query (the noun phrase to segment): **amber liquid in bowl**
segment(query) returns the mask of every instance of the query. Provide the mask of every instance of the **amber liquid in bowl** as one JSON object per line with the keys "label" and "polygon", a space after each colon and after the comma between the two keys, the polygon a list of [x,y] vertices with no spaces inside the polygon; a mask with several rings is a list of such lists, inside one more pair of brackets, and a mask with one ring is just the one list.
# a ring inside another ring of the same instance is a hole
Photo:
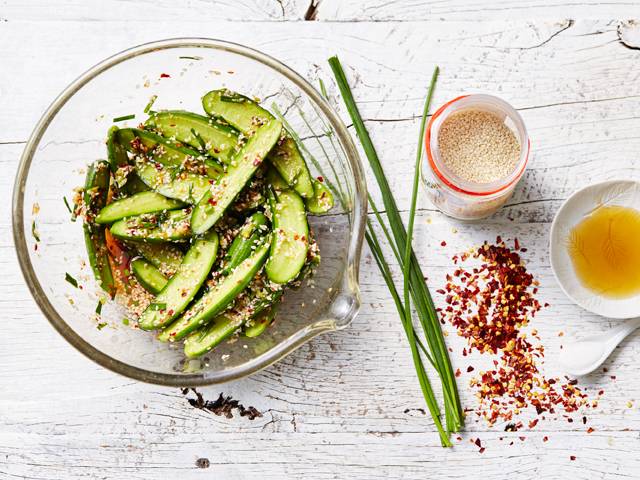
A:
{"label": "amber liquid in bowl", "polygon": [[569,236],[569,253],[576,275],[584,287],[601,296],[612,298],[628,298],[640,293],[640,211],[632,208],[617,206],[604,206],[597,209],[573,228]]}

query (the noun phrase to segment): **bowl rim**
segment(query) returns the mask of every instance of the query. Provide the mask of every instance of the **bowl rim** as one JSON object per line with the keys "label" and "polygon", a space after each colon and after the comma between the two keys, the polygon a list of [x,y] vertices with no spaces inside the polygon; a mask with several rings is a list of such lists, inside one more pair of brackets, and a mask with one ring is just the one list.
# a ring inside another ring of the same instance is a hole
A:
{"label": "bowl rim", "polygon": [[[20,159],[13,188],[12,209],[13,239],[23,277],[37,305],[51,324],[73,347],[98,364],[110,370],[133,379],[155,384],[178,387],[201,386],[222,383],[248,376],[273,364],[319,334],[344,328],[350,323],[358,312],[360,303],[358,279],[360,258],[367,212],[367,194],[364,170],[355,145],[344,123],[325,98],[304,78],[292,69],[273,57],[250,47],[223,40],[200,37],[178,37],[148,42],[125,49],[103,60],[87,70],[70,83],[53,101],[38,121],[27,142]],[[73,95],[101,73],[125,61],[151,52],[185,47],[214,49],[234,53],[256,61],[274,70],[292,82],[311,99],[327,118],[333,128],[344,151],[352,174],[355,189],[352,210],[353,219],[345,269],[342,279],[342,296],[348,298],[351,307],[334,318],[323,318],[300,330],[265,353],[240,366],[225,369],[214,374],[207,372],[180,374],[161,373],[130,365],[114,358],[98,349],[85,340],[68,325],[52,305],[37,277],[30,258],[24,226],[24,192],[27,178],[35,151],[46,130],[57,114]]]}

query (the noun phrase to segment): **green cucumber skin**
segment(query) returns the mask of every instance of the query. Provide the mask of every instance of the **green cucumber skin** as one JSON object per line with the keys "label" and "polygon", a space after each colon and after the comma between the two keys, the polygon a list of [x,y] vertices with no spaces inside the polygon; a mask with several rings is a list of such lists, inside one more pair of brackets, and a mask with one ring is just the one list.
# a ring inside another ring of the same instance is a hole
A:
{"label": "green cucumber skin", "polygon": [[190,334],[186,339],[184,343],[184,353],[189,358],[196,358],[210,351],[216,346],[228,338],[241,328],[243,321],[241,318],[232,314],[221,314],[214,319],[211,323],[202,329],[202,331],[198,330]]}
{"label": "green cucumber skin", "polygon": [[[209,92],[202,99],[204,110],[211,116],[220,117],[245,134],[250,135],[255,131],[258,125],[274,119],[272,114],[252,100],[239,94],[222,89]],[[305,161],[294,140],[285,132],[283,138],[269,155],[268,159],[277,169],[290,186],[295,189],[302,196],[306,198],[313,195],[313,188],[309,171]],[[224,101],[220,99],[226,94],[234,94],[242,101]]]}
{"label": "green cucumber skin", "polygon": [[83,226],[84,236],[88,259],[96,280],[104,291],[113,296],[116,290],[115,283],[111,269],[105,240],[104,227],[100,226],[93,226],[96,230],[91,232],[92,226],[85,223]]}
{"label": "green cucumber skin", "polygon": [[202,146],[198,138],[192,131],[196,132],[205,144],[206,153],[224,163],[229,163],[236,149],[238,141],[238,132],[229,126],[220,123],[214,119],[186,111],[163,111],[153,114],[145,123],[145,127],[149,127],[164,137],[173,138],[177,141],[187,144],[196,149],[201,150]]}
{"label": "green cucumber skin", "polygon": [[253,176],[263,160],[279,138],[282,130],[282,124],[277,120],[273,120],[259,128],[233,159],[226,172],[215,181],[209,190],[200,200],[194,209],[191,221],[192,230],[196,234],[203,234],[216,223],[248,182]]}
{"label": "green cucumber skin", "polygon": [[[104,227],[85,221],[83,227],[85,243],[89,262],[95,277],[102,289],[111,295],[115,294],[115,284],[109,261],[104,232]],[[108,162],[100,161],[91,164],[88,168],[85,183],[85,192],[84,199],[88,209],[88,218],[92,223],[92,216],[105,205],[107,201],[110,181],[110,166]],[[97,194],[91,195],[86,192],[97,187]]]}
{"label": "green cucumber skin", "polygon": [[96,219],[96,223],[103,224],[109,224],[126,217],[138,215],[146,213],[152,213],[167,210],[171,210],[184,207],[184,203],[176,200],[165,197],[155,192],[145,191],[116,201],[102,208]]}
{"label": "green cucumber skin", "polygon": [[250,324],[245,326],[243,330],[243,335],[250,338],[254,338],[257,337],[263,333],[273,321],[277,313],[277,303],[271,307],[261,312],[256,317],[251,320]]}
{"label": "green cucumber skin", "polygon": [[[146,149],[145,157],[149,153],[153,153],[152,160],[166,167],[171,168],[181,167],[187,159],[192,159],[201,160],[206,166],[206,173],[209,178],[216,178],[223,173],[224,169],[222,166],[195,150],[178,145],[163,137],[152,132],[135,128],[126,128],[118,130],[118,134],[121,143],[128,152],[130,152],[136,156],[140,156],[140,151],[136,150],[134,140],[139,139],[138,146]],[[159,144],[163,148],[159,150],[156,148]]]}
{"label": "green cucumber skin", "polygon": [[131,269],[138,282],[149,292],[156,295],[164,288],[168,280],[158,269],[149,262],[141,258],[136,258],[131,263]]}
{"label": "green cucumber skin", "polygon": [[167,212],[167,219],[163,221],[158,225],[152,228],[145,227],[141,227],[140,224],[143,220],[144,215],[129,217],[118,221],[111,225],[110,231],[113,236],[122,240],[146,241],[152,243],[183,241],[191,237],[191,230],[189,227],[189,220],[191,213],[191,208],[180,210],[174,210]]}
{"label": "green cucumber skin", "polygon": [[225,256],[226,265],[222,271],[222,275],[228,275],[230,271],[247,258],[261,239],[265,237],[265,233],[260,227],[267,224],[268,220],[262,212],[256,212],[246,221],[232,242]]}
{"label": "green cucumber skin", "polygon": [[223,279],[214,287],[207,292],[194,304],[175,322],[162,331],[158,338],[162,341],[179,341],[193,331],[208,323],[212,319],[223,311],[248,285],[262,267],[269,251],[269,243],[264,243],[250,257],[243,262],[228,276]]}
{"label": "green cucumber skin", "polygon": [[[191,333],[185,340],[184,345],[184,352],[187,357],[194,358],[202,355],[210,351],[246,324],[247,320],[236,313],[223,313],[219,315],[208,325]],[[246,328],[243,334],[248,337],[253,337],[257,336],[263,332],[271,322],[275,316],[277,308],[277,304],[283,292],[277,292],[271,301],[261,301],[255,307],[255,311],[248,321],[252,323]]]}
{"label": "green cucumber skin", "polygon": [[126,244],[135,252],[161,271],[165,275],[171,276],[176,272],[180,265],[184,256],[183,252],[173,244],[168,242],[158,243],[150,243],[142,241],[130,241]]}
{"label": "green cucumber skin", "polygon": [[159,171],[150,164],[142,162],[136,162],[136,171],[139,178],[152,189],[163,196],[180,201],[184,203],[192,204],[196,203],[206,192],[210,186],[210,179],[206,177],[192,173],[188,173],[167,182],[163,182],[163,173]]}
{"label": "green cucumber skin", "polygon": [[[203,155],[194,150],[179,146],[152,132],[133,128],[118,130],[119,137],[127,150],[138,157],[134,161],[137,176],[150,188],[165,196],[188,203],[197,203],[208,187],[209,180],[220,176],[224,170],[221,166],[209,159],[203,159],[206,166],[207,176],[199,175],[192,173],[186,173],[174,178],[170,170],[178,167],[189,158],[201,159]],[[159,170],[153,165],[139,158],[139,153],[134,149],[133,142],[136,138],[140,139],[140,144],[150,151],[154,150],[158,145],[162,145],[162,151],[154,153],[153,160],[166,167]]]}
{"label": "green cucumber skin", "polygon": [[[108,158],[111,170],[115,173],[119,167],[129,164],[128,163],[127,149],[123,145],[119,134],[120,130],[117,126],[112,126],[109,131],[107,141],[107,146]],[[130,172],[126,183],[122,189],[126,195],[131,195],[149,190],[149,187],[141,181],[135,172]]]}
{"label": "green cucumber skin", "polygon": [[[260,124],[268,121],[274,118],[270,113],[255,102],[247,97],[224,89],[211,91],[204,95],[202,99],[202,104],[204,109],[207,114],[213,117],[221,117],[233,127],[245,134],[253,133]],[[231,94],[236,96],[239,101],[230,102],[221,100],[225,94]]]}
{"label": "green cucumber skin", "polygon": [[311,176],[303,156],[293,138],[287,135],[278,144],[274,149],[268,159],[293,189],[304,198],[311,198],[314,194]]}
{"label": "green cucumber skin", "polygon": [[175,275],[169,281],[163,290],[159,293],[154,301],[155,304],[165,304],[166,308],[162,310],[154,309],[153,303],[144,311],[139,320],[140,329],[149,330],[162,328],[180,315],[192,300],[208,276],[216,258],[219,244],[218,235],[214,232],[209,232],[204,238],[196,240],[185,256],[183,261]]}
{"label": "green cucumber skin", "polygon": [[308,211],[313,214],[320,215],[328,212],[334,207],[334,199],[332,193],[325,184],[315,179],[314,178],[313,183],[314,194],[310,197],[305,199],[305,204]]}
{"label": "green cucumber skin", "polygon": [[[293,189],[272,189],[269,193],[269,199],[273,228],[273,237],[270,254],[265,269],[268,278],[275,283],[284,284],[296,278],[304,266],[307,256],[309,241],[309,231],[304,203],[301,197]],[[268,178],[272,177],[271,171]]]}

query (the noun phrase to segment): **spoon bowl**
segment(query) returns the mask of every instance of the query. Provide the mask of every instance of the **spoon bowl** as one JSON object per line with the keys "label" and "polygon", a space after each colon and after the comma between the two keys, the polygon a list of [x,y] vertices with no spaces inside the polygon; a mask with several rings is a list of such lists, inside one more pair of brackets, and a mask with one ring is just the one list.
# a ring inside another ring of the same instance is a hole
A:
{"label": "spoon bowl", "polygon": [[558,360],[566,373],[576,376],[581,376],[589,374],[601,366],[621,341],[638,328],[640,327],[640,318],[625,321],[620,325],[603,334],[593,336],[565,345],[561,351]]}

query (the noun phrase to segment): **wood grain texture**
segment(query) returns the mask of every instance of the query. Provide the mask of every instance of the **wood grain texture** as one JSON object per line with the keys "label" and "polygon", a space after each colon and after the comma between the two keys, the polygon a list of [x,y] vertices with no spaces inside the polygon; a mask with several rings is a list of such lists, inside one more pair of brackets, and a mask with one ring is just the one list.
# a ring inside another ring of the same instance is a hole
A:
{"label": "wood grain texture", "polygon": [[[471,414],[461,441],[451,450],[440,449],[431,419],[418,411],[423,405],[397,314],[367,250],[361,269],[362,312],[347,330],[318,338],[266,371],[233,384],[201,389],[206,398],[215,399],[221,391],[264,413],[258,420],[218,417],[190,406],[179,390],[137,383],[98,367],[71,348],[46,322],[26,289],[12,248],[9,201],[17,162],[31,129],[52,98],[82,71],[103,58],[133,44],[170,36],[212,36],[245,43],[274,55],[314,82],[323,77],[344,120],[349,120],[338,99],[325,58],[338,52],[402,209],[407,207],[420,105],[434,63],[443,69],[433,105],[438,105],[462,92],[482,91],[499,95],[518,107],[531,133],[534,155],[530,168],[505,208],[482,224],[464,224],[442,216],[422,197],[416,228],[416,249],[433,290],[443,284],[453,254],[499,234],[518,239],[529,249],[524,259],[541,282],[540,298],[551,303],[534,321],[547,351],[546,372],[557,375],[556,356],[565,339],[604,330],[614,324],[580,310],[562,294],[547,264],[548,225],[561,202],[577,188],[602,179],[640,177],[640,55],[631,2],[564,4],[560,2],[506,2],[508,13],[466,2],[342,2],[322,1],[317,18],[340,22],[269,22],[282,20],[279,1],[210,2],[201,0],[182,6],[175,2],[62,2],[55,9],[47,2],[1,2],[0,13],[0,153],[0,272],[0,303],[5,329],[0,341],[0,478],[44,479],[251,478],[424,478],[566,478],[589,479],[638,478],[640,467],[640,383],[636,372],[640,359],[640,335],[630,337],[605,365],[610,373],[590,375],[581,382],[591,392],[606,390],[597,407],[587,412],[588,425],[556,416],[540,423],[532,432],[504,432],[504,424],[491,428]],[[465,371],[470,361],[459,355],[465,343],[451,330],[447,338],[455,367]],[[303,18],[308,3],[282,1],[287,21]],[[464,406],[473,407],[476,403],[465,372],[459,380]],[[487,450],[482,455],[469,440],[480,437]],[[241,25],[221,20],[250,17],[256,22]],[[209,469],[197,468],[196,459],[209,458]],[[466,22],[470,15],[492,21]]]}

